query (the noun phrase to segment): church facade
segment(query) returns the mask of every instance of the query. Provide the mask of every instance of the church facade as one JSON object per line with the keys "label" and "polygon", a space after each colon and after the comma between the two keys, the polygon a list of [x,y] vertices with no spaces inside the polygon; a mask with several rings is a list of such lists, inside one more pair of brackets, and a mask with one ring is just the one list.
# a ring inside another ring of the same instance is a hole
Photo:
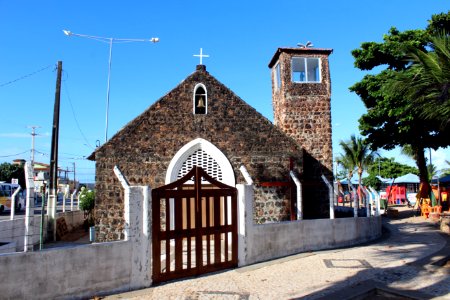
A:
{"label": "church facade", "polygon": [[95,151],[89,158],[96,161],[96,199],[95,214],[97,241],[109,241],[122,239],[124,223],[123,214],[124,207],[123,190],[113,171],[114,166],[118,166],[131,185],[146,185],[155,188],[171,183],[187,174],[193,166],[201,166],[210,176],[230,186],[246,182],[239,167],[244,166],[254,182],[254,223],[260,223],[285,221],[294,219],[296,190],[290,177],[290,172],[296,172],[302,183],[304,218],[327,218],[328,190],[319,177],[323,174],[331,180],[331,152],[330,80],[328,62],[329,49],[299,48],[279,48],[268,65],[272,70],[273,100],[275,125],[267,119],[209,73],[204,65],[198,65],[195,71],[168,93],[162,97]]}

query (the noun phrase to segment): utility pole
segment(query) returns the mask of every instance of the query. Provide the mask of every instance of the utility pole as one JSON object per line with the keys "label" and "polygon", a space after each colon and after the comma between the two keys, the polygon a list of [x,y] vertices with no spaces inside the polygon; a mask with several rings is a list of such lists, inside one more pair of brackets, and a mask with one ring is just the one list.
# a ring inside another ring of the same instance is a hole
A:
{"label": "utility pole", "polygon": [[59,125],[60,102],[61,82],[62,66],[62,62],[58,60],[57,73],[57,77],[55,95],[55,99],[53,119],[52,136],[51,148],[50,169],[49,196],[49,203],[48,207],[49,213],[49,222],[51,223],[50,228],[53,229],[53,240],[56,241],[56,211],[57,197],[58,153]]}
{"label": "utility pole", "polygon": [[32,125],[26,127],[33,129],[32,130],[31,134],[32,138],[31,153],[31,166],[34,170],[34,163],[35,145],[35,136],[38,135],[35,131],[36,128],[41,128],[40,126]]}
{"label": "utility pole", "polygon": [[76,166],[74,161],[73,164],[73,189],[74,191],[77,187],[76,180]]}

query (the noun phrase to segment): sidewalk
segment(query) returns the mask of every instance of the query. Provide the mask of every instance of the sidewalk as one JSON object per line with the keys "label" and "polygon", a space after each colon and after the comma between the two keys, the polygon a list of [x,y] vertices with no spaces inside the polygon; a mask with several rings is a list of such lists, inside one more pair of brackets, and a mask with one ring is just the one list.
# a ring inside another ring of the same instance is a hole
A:
{"label": "sidewalk", "polygon": [[[442,234],[432,221],[419,217],[409,216],[405,218],[391,219],[383,217],[383,223],[388,230],[381,239],[373,243],[350,248],[304,253],[245,267],[189,279],[180,280],[141,290],[105,297],[105,299],[296,299],[349,299],[358,295],[397,295],[397,299],[450,299],[450,236]],[[376,299],[361,297],[357,299]]]}

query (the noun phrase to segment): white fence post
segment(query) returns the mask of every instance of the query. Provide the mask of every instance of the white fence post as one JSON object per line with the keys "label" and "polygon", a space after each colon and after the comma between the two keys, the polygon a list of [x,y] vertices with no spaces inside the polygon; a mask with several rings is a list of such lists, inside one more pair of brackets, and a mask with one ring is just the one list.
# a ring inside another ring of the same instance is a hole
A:
{"label": "white fence post", "polygon": [[380,216],[380,196],[378,192],[371,187],[370,186],[370,190],[371,190],[375,197],[375,203],[376,207],[375,216]]}
{"label": "white fence post", "polygon": [[297,220],[302,220],[303,218],[303,213],[302,192],[302,188],[301,183],[296,175],[293,171],[290,171],[290,175],[294,182],[296,186],[296,191],[297,197],[296,202],[297,200]]}
{"label": "white fence post", "polygon": [[334,196],[333,187],[324,175],[322,173],[321,177],[327,186],[329,191],[329,205],[330,219],[334,219],[335,218],[334,209],[334,199],[333,201]]}
{"label": "white fence post", "polygon": [[125,191],[124,194],[124,222],[125,220],[124,228],[124,232],[125,240],[129,240],[130,234],[130,203],[130,185],[117,166],[114,167],[114,172]]}
{"label": "white fence post", "polygon": [[33,170],[32,165],[27,162],[25,164],[26,192],[26,197],[25,220],[25,224],[24,247],[24,252],[33,251],[33,245],[34,223],[34,209],[35,205],[34,198],[34,185]]}
{"label": "white fence post", "polygon": [[367,217],[369,217],[371,216],[370,208],[370,205],[372,201],[372,196],[370,192],[364,187],[362,187],[362,189],[365,195],[366,214]]}
{"label": "white fence post", "polygon": [[10,220],[13,220],[15,216],[16,199],[17,195],[21,189],[20,185],[14,192],[11,197],[11,209]]}
{"label": "white fence post", "polygon": [[74,198],[77,192],[77,189],[75,189],[71,195],[71,211],[75,210],[73,209],[74,203]]}
{"label": "white fence post", "polygon": [[354,216],[356,219],[358,216],[358,211],[359,201],[358,194],[354,187],[353,188],[353,184],[351,184],[351,187],[354,195],[353,200]]}
{"label": "white fence post", "polygon": [[247,185],[253,185],[253,181],[247,170],[244,165],[241,165],[239,169],[241,172],[243,176],[247,183]]}

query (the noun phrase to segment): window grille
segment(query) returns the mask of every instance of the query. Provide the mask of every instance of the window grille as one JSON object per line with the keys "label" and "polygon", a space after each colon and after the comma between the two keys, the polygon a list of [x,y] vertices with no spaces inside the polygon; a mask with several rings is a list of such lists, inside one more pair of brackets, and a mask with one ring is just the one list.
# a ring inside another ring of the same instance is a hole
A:
{"label": "window grille", "polygon": [[212,177],[221,182],[223,178],[222,171],[218,163],[209,155],[202,149],[198,149],[198,150],[191,154],[183,164],[178,173],[177,178],[179,179],[186,175],[194,166],[198,166],[202,168]]}

